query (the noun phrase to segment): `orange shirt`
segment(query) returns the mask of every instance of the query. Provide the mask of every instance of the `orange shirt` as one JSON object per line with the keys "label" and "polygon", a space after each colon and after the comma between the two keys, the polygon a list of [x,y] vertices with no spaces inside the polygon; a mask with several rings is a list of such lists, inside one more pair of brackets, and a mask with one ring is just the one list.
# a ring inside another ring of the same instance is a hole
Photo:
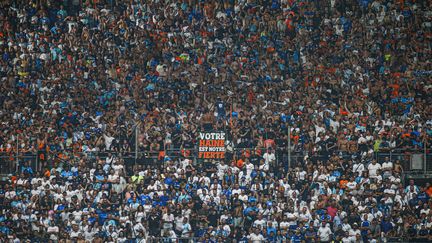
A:
{"label": "orange shirt", "polygon": [[291,19],[287,19],[285,22],[285,23],[287,27],[290,31],[294,29],[294,27],[292,23],[293,21]]}
{"label": "orange shirt", "polygon": [[12,184],[15,184],[17,179],[17,176],[11,176],[11,180]]}
{"label": "orange shirt", "polygon": [[275,141],[272,139],[268,139],[264,141],[264,144],[265,148],[274,147],[275,145]]}
{"label": "orange shirt", "polygon": [[402,138],[409,137],[410,137],[410,133],[403,133],[402,136]]}
{"label": "orange shirt", "polygon": [[248,101],[249,103],[253,103],[255,99],[255,95],[253,91],[250,90],[248,93],[247,98],[248,96]]}
{"label": "orange shirt", "polygon": [[244,164],[244,161],[241,159],[237,160],[237,163],[236,164],[238,168],[242,168]]}
{"label": "orange shirt", "polygon": [[45,177],[50,177],[51,174],[49,170],[46,170],[44,174]]}
{"label": "orange shirt", "polygon": [[389,86],[393,89],[392,91],[392,95],[393,97],[397,97],[399,92],[400,86],[400,85],[396,83]]}
{"label": "orange shirt", "polygon": [[427,190],[426,189],[426,193],[430,196],[428,197],[432,197],[432,186],[429,186]]}
{"label": "orange shirt", "polygon": [[297,144],[299,140],[299,135],[294,135],[296,136],[291,135],[291,139],[293,140],[295,144]]}
{"label": "orange shirt", "polygon": [[182,148],[181,153],[184,157],[189,157],[191,153],[191,151],[189,150],[183,149]]}
{"label": "orange shirt", "polygon": [[38,148],[39,150],[43,150],[45,146],[44,142],[39,142],[38,144]]}
{"label": "orange shirt", "polygon": [[165,151],[159,151],[158,158],[158,160],[163,160],[165,156]]}
{"label": "orange shirt", "polygon": [[242,155],[247,158],[251,157],[250,156],[250,150],[249,149],[245,149],[244,151],[243,149]]}
{"label": "orange shirt", "polygon": [[340,114],[346,116],[348,115],[348,112],[346,111],[344,111],[346,110],[341,107],[339,110]]}
{"label": "orange shirt", "polygon": [[348,182],[348,180],[340,180],[340,188],[341,188],[345,189]]}

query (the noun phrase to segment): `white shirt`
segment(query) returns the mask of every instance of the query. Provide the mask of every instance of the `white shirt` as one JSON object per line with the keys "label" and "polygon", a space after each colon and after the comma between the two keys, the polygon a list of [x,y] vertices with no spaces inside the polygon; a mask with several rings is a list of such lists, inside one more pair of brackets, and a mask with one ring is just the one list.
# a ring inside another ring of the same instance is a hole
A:
{"label": "white shirt", "polygon": [[390,161],[386,162],[385,161],[382,165],[382,169],[393,169],[393,163]]}
{"label": "white shirt", "polygon": [[279,227],[282,229],[287,229],[289,227],[289,223],[284,221],[285,222],[280,222]]}
{"label": "white shirt", "polygon": [[360,235],[361,233],[361,232],[358,228],[357,230],[351,229],[349,232],[349,235],[352,241],[353,239],[355,242],[356,236],[356,235]]}
{"label": "white shirt", "polygon": [[110,150],[110,148],[114,139],[116,138],[108,136],[104,134],[103,135],[105,142],[106,150]]}
{"label": "white shirt", "polygon": [[14,191],[8,191],[5,193],[5,197],[8,199],[11,199],[15,197],[16,196],[16,192]]}
{"label": "white shirt", "polygon": [[346,223],[348,224],[343,223],[342,225],[342,229],[344,232],[348,232],[352,229],[350,225],[351,224]]}
{"label": "white shirt", "polygon": [[182,237],[189,237],[191,233],[192,229],[190,224],[188,223],[184,224],[182,226]]}
{"label": "white shirt", "polygon": [[297,215],[293,213],[287,212],[286,215],[288,219],[288,223],[290,226],[298,224],[297,223]]}
{"label": "white shirt", "polygon": [[266,164],[270,164],[275,163],[273,162],[277,159],[276,158],[274,153],[265,153],[263,156],[264,159]]}
{"label": "white shirt", "polygon": [[172,222],[174,221],[174,217],[173,214],[164,214],[162,218],[163,221]]}
{"label": "white shirt", "polygon": [[217,166],[218,171],[217,173],[220,179],[221,178],[222,178],[224,174],[228,167],[228,166],[224,164],[225,165],[219,164]]}
{"label": "white shirt", "polygon": [[424,209],[424,208],[420,210],[420,215],[424,213],[427,215],[429,215],[430,209]]}
{"label": "white shirt", "polygon": [[85,231],[84,234],[84,238],[89,241],[92,241],[94,237],[94,235],[95,233],[91,231]]}
{"label": "white shirt", "polygon": [[117,175],[119,174],[119,172],[123,170],[123,165],[119,164],[114,164],[110,167],[112,167]]}
{"label": "white shirt", "polygon": [[349,189],[354,190],[352,189],[356,189],[357,183],[354,181],[350,182],[349,181],[346,185]]}
{"label": "white shirt", "polygon": [[77,238],[79,236],[80,232],[78,231],[73,231],[70,233],[70,237],[73,238]]}
{"label": "white shirt", "polygon": [[297,178],[300,180],[305,180],[305,178],[307,174],[307,172],[305,171],[301,171],[297,173]]}
{"label": "white shirt", "polygon": [[259,170],[264,171],[268,171],[269,169],[269,165],[267,162],[259,166]]}
{"label": "white shirt", "polygon": [[245,195],[239,195],[239,200],[244,201],[242,202],[247,202],[248,200],[248,195],[244,194]]}
{"label": "white shirt", "polygon": [[240,188],[238,189],[233,189],[232,191],[232,195],[238,194],[239,196],[241,193],[241,189]]}
{"label": "white shirt", "polygon": [[49,226],[47,229],[47,232],[50,233],[58,233],[59,232],[59,228],[56,226],[51,226],[53,227]]}
{"label": "white shirt", "polygon": [[381,169],[381,165],[378,163],[375,164],[375,165],[371,163],[368,165],[369,175],[371,177],[376,177],[377,175],[377,170]]}
{"label": "white shirt", "polygon": [[320,132],[321,134],[321,132],[325,133],[325,131],[326,131],[324,127],[320,127],[316,125],[315,126],[316,135],[318,136]]}
{"label": "white shirt", "polygon": [[358,144],[363,144],[367,142],[366,138],[364,137],[360,137],[358,140]]}
{"label": "white shirt", "polygon": [[246,177],[250,177],[250,175],[253,169],[254,169],[254,165],[251,163],[247,164],[246,165],[246,170],[247,174],[246,172]]}
{"label": "white shirt", "polygon": [[72,213],[73,217],[74,215],[74,220],[76,221],[80,221],[81,219],[81,217],[83,213],[82,211],[75,211],[73,212]]}
{"label": "white shirt", "polygon": [[330,236],[332,233],[331,229],[328,227],[323,227],[321,226],[318,231],[318,236],[319,236],[321,241],[328,241],[330,240]]}
{"label": "white shirt", "polygon": [[264,227],[266,224],[266,220],[262,219],[261,220],[257,219],[258,220],[255,220],[254,224],[257,228],[259,226]]}
{"label": "white shirt", "polygon": [[353,167],[353,172],[355,173],[357,172],[360,176],[362,173],[365,169],[363,164],[361,163],[356,163],[358,164],[354,164]]}
{"label": "white shirt", "polygon": [[139,223],[135,225],[134,224],[133,228],[135,235],[138,235],[139,232],[142,232],[144,235],[146,231],[145,230],[144,226],[140,223]]}
{"label": "white shirt", "polygon": [[356,241],[352,241],[351,237],[343,237],[342,240],[343,243],[353,243]]}
{"label": "white shirt", "polygon": [[249,235],[248,238],[251,242],[255,242],[258,243],[266,241],[264,240],[266,239],[262,236],[264,235],[258,234],[253,233]]}

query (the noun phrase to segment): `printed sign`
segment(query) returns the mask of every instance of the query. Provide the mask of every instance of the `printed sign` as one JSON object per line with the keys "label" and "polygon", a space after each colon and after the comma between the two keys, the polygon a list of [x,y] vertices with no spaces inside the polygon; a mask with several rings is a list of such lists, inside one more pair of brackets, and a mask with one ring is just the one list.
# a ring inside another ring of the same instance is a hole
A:
{"label": "printed sign", "polygon": [[198,158],[201,159],[224,159],[225,157],[225,132],[200,132],[199,137],[199,145]]}

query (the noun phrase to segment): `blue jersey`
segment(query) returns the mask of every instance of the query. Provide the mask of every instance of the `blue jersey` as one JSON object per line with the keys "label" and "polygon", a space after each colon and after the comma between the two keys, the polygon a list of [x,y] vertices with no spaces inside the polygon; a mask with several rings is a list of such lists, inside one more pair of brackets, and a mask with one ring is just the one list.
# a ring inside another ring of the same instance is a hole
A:
{"label": "blue jersey", "polygon": [[219,116],[224,116],[225,114],[225,106],[223,102],[222,101],[218,101],[217,103],[216,101],[216,110]]}

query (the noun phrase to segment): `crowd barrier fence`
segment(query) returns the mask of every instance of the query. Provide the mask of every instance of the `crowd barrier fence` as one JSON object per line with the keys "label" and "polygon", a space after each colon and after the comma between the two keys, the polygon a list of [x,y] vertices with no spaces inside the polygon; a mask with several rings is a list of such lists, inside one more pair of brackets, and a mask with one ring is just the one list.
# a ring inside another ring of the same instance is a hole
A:
{"label": "crowd barrier fence", "polygon": [[[171,148],[164,151],[142,151],[132,152],[98,151],[76,152],[69,151],[43,152],[0,152],[0,174],[5,175],[15,173],[20,173],[23,166],[31,167],[33,171],[41,171],[45,168],[49,168],[60,163],[80,158],[84,156],[92,160],[100,159],[104,160],[111,155],[123,159],[126,166],[133,168],[138,165],[145,166],[157,166],[161,168],[165,166],[167,158],[173,160],[180,159],[190,159],[194,165],[204,161],[197,158],[198,148]],[[400,160],[405,172],[413,172],[432,173],[432,155],[431,151],[417,150],[402,150],[396,149],[375,152],[374,157],[379,163],[383,163],[386,157],[393,161]],[[328,159],[328,155],[318,155],[320,154],[309,155],[304,152],[293,152],[289,155],[286,148],[277,148],[276,146],[275,151],[276,162],[274,166],[288,170],[288,164],[293,168],[300,164],[305,163],[305,158],[312,156],[322,161]],[[241,158],[248,157],[255,151],[262,156],[266,152],[266,148],[231,148],[226,151],[227,160],[236,161]],[[420,158],[422,162],[421,168],[413,167],[413,158]],[[336,152],[346,159],[350,159],[352,154],[341,151]]]}

